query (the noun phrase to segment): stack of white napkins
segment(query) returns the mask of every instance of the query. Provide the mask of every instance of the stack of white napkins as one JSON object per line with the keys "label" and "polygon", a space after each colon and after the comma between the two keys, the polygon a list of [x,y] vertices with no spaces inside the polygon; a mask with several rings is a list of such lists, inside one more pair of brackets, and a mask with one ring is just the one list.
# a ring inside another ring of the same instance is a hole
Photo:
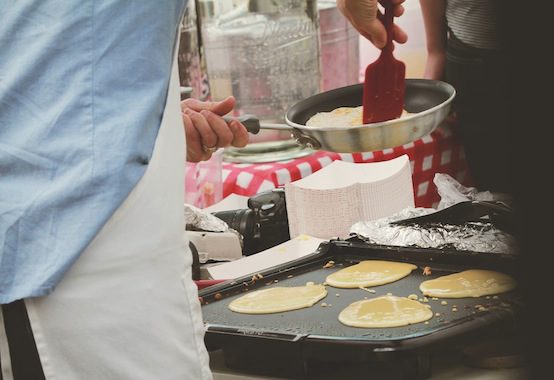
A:
{"label": "stack of white napkins", "polygon": [[355,163],[337,160],[307,177],[285,185],[286,204],[291,238],[303,234],[324,239],[348,236],[350,227],[356,222],[376,219],[389,216],[407,207],[414,207],[414,198],[411,171],[408,155],[404,155],[392,160],[372,163]]}

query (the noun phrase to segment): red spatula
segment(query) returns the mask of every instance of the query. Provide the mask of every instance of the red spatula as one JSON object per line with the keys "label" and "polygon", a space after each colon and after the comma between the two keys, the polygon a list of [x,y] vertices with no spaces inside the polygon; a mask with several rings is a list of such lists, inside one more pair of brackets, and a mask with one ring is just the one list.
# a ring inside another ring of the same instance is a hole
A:
{"label": "red spatula", "polygon": [[389,120],[400,117],[402,113],[404,105],[405,79],[405,67],[404,63],[395,59],[393,55],[394,44],[392,40],[393,18],[393,5],[391,0],[381,1],[385,9],[383,20],[387,33],[387,43],[376,61],[366,67],[365,78],[363,89],[363,124],[380,122]]}

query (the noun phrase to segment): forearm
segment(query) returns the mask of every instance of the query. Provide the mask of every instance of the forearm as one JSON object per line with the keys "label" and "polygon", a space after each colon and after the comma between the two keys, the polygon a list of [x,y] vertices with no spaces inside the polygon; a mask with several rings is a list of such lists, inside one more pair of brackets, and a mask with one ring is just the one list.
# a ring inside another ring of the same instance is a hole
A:
{"label": "forearm", "polygon": [[444,53],[440,53],[428,53],[423,76],[425,79],[442,80],[444,76],[444,72],[446,61],[446,56]]}
{"label": "forearm", "polygon": [[420,0],[421,9],[422,13],[426,37],[427,59],[424,75],[426,79],[442,79],[446,60],[447,27],[445,13],[446,4],[444,0]]}

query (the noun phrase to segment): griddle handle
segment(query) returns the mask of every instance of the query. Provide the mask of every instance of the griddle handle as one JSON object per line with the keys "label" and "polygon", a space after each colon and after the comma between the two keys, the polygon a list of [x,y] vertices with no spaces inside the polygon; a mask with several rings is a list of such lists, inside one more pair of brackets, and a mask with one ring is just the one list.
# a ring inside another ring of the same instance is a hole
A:
{"label": "griddle handle", "polygon": [[246,114],[238,117],[228,116],[223,116],[223,119],[228,123],[233,120],[237,120],[243,124],[249,133],[256,134],[258,134],[260,130],[260,122],[258,118],[256,116],[248,114]]}

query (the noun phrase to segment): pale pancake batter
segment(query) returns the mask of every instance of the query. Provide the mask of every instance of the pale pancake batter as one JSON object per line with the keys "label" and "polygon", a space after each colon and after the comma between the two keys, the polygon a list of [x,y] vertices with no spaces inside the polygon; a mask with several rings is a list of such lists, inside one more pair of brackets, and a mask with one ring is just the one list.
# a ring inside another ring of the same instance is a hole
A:
{"label": "pale pancake batter", "polygon": [[[346,127],[359,126],[363,125],[363,109],[362,105],[357,107],[340,107],[328,112],[320,112],[314,115],[306,122],[306,126],[313,127]],[[405,109],[400,117],[403,117],[410,114]]]}
{"label": "pale pancake batter", "polygon": [[510,291],[516,287],[516,283],[513,278],[505,274],[495,271],[474,269],[444,276],[431,280],[425,281],[420,284],[420,290],[427,296],[443,298],[456,298],[477,297],[502,293]]}
{"label": "pale pancake batter", "polygon": [[312,306],[327,295],[327,292],[324,285],[310,283],[305,286],[289,287],[272,287],[247,293],[243,296],[232,301],[229,305],[229,309],[238,313],[255,314],[262,314],[275,313],[294,310]]}
{"label": "pale pancake batter", "polygon": [[433,314],[430,308],[420,302],[403,297],[389,296],[383,296],[372,299],[358,301],[351,304],[347,307],[339,314],[338,318],[340,322],[346,325],[354,327],[371,328],[383,328],[396,327],[423,322],[432,318]]}
{"label": "pale pancake batter", "polygon": [[366,260],[359,263],[337,271],[327,276],[326,283],[334,287],[343,288],[353,288],[375,286],[390,283],[398,280],[410,274],[417,266],[413,264],[389,261],[373,260]]}

